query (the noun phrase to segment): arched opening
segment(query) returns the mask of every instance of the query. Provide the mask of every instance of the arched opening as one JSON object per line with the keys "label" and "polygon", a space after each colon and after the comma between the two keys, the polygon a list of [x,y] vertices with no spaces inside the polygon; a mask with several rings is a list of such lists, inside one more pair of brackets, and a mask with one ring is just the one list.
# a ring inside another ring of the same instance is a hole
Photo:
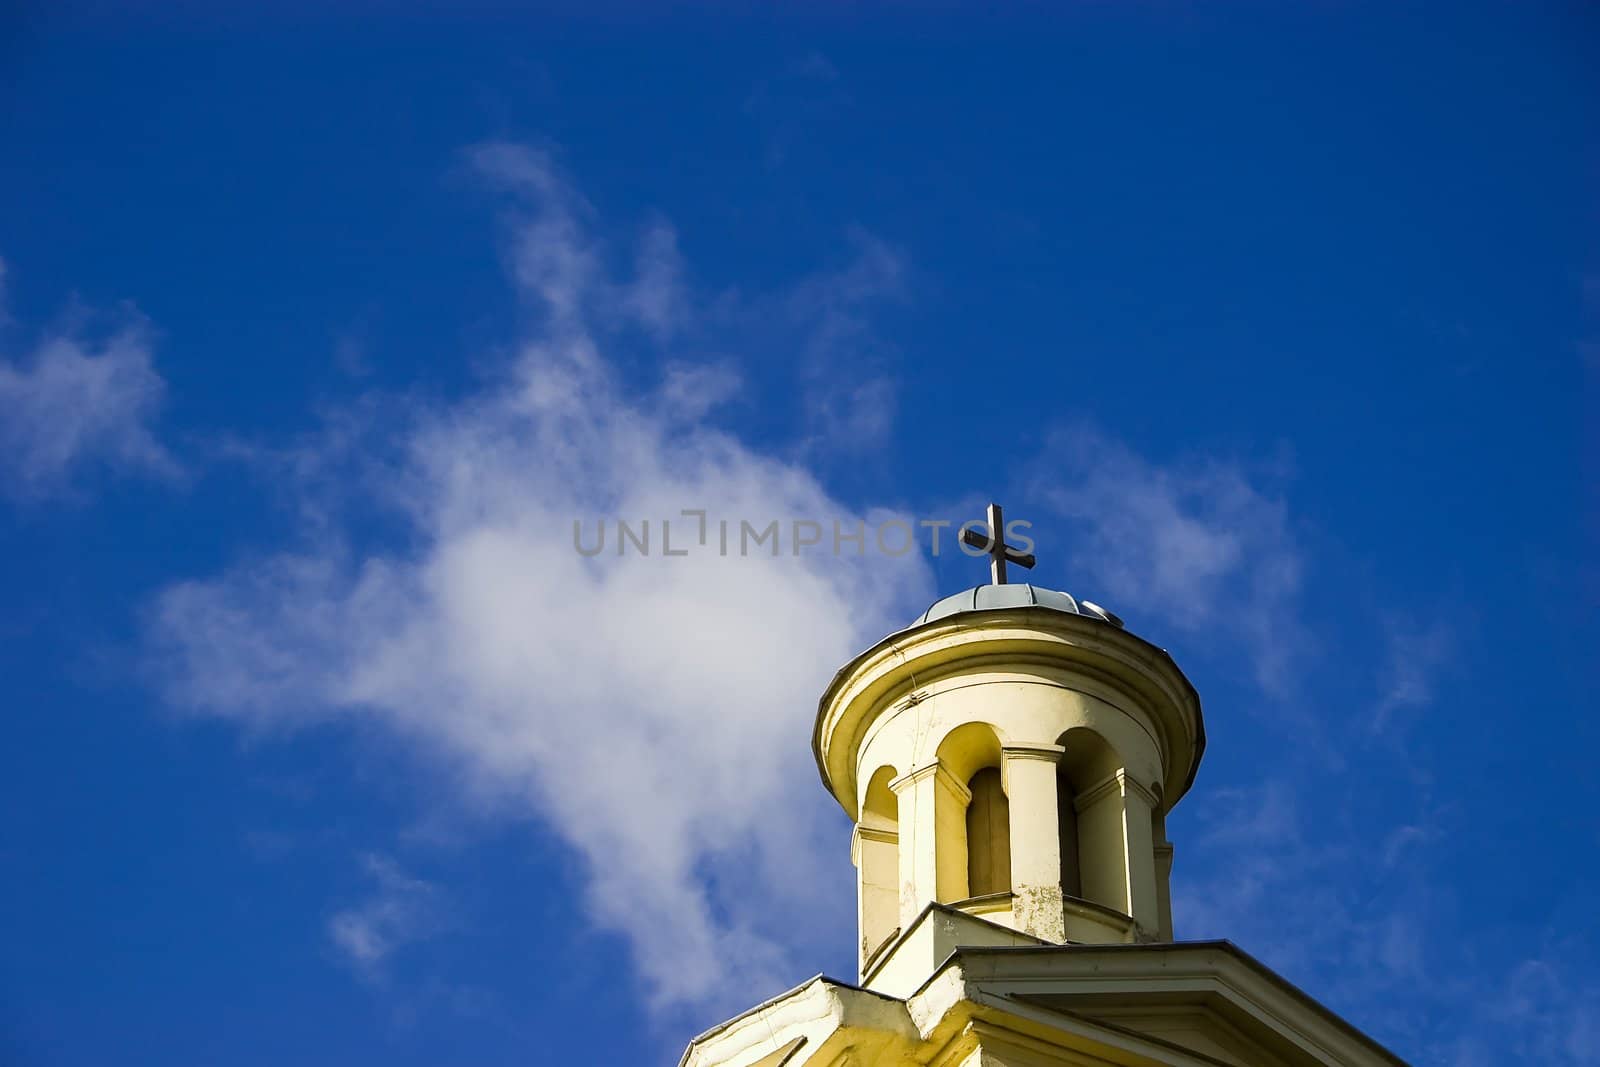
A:
{"label": "arched opening", "polygon": [[1058,776],[1058,792],[1057,813],[1059,844],[1062,867],[1060,888],[1065,896],[1082,898],[1083,894],[1080,870],[1080,854],[1078,841],[1077,814],[1074,807],[1074,793],[1068,776],[1062,772]]}
{"label": "arched opening", "polygon": [[1063,734],[1058,742],[1065,750],[1058,769],[1058,830],[1062,863],[1061,887],[1064,894],[1125,912],[1128,908],[1125,871],[1126,847],[1121,828],[1121,806],[1113,786],[1122,762],[1115,751],[1098,733],[1086,728],[1076,728]]}
{"label": "arched opening", "polygon": [[1010,820],[1009,804],[1003,788],[1001,773],[999,767],[987,767],[974,774],[968,784],[971,795],[966,814],[969,895],[974,897],[1011,891]]}
{"label": "arched opening", "polygon": [[856,832],[860,950],[863,963],[896,932],[898,925],[899,895],[899,828],[898,799],[888,785],[898,775],[894,767],[886,766],[878,769],[869,779]]}
{"label": "arched opening", "polygon": [[[1009,809],[1001,780],[1001,745],[995,730],[984,722],[965,723],[948,733],[937,747],[938,762],[955,784],[955,790],[946,792],[954,801],[947,820],[940,818],[940,834],[945,836],[939,847],[939,900],[944,903],[1010,890]],[[963,785],[969,795],[957,797]]]}
{"label": "arched opening", "polygon": [[862,808],[862,824],[895,831],[898,823],[898,800],[889,784],[898,774],[893,766],[882,766],[869,779]]}

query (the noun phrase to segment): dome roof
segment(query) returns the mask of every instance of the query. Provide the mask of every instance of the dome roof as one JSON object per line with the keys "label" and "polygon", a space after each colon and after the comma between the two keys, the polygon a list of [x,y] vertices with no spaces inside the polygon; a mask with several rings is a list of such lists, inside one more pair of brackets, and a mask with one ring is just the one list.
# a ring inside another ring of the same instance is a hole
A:
{"label": "dome roof", "polygon": [[1122,629],[1123,621],[1113,613],[1091,602],[1076,599],[1068,593],[1034,586],[1030,584],[986,584],[939,599],[910,625],[917,626],[964,612],[1036,606],[1092,618]]}

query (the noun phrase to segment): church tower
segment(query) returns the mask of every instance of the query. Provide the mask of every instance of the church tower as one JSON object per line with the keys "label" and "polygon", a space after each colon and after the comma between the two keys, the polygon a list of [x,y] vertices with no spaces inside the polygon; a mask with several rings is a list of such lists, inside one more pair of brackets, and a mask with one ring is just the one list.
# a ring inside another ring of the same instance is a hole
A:
{"label": "church tower", "polygon": [[1198,696],[1168,655],[1127,632],[1113,614],[1068,594],[1019,584],[990,584],[937,601],[908,629],[886,639],[843,668],[823,696],[812,742],[823,781],[855,822],[853,857],[858,871],[860,979],[876,989],[931,904],[1044,943],[1131,944],[1174,940],[1168,884],[1174,850],[1165,837],[1165,815],[1191,786],[1205,742]]}
{"label": "church tower", "polygon": [[[853,984],[821,976],[696,1038],[682,1060],[683,1067],[857,1067],[922,1064],[944,1067],[1039,1067],[1056,1064],[1394,1065],[1400,1060],[1227,941],[1176,941],[1169,886],[1174,855],[1165,816],[1191,788],[1206,744],[1199,695],[1167,652],[1130,632],[1112,612],[1062,592],[1004,582],[1006,560],[1029,567],[1034,560],[985,537],[997,582],[949,596],[842,667],[821,696],[812,741],[821,781],[854,822],[850,851],[858,875],[858,976]],[[998,508],[990,508],[990,529],[1003,530]]]}

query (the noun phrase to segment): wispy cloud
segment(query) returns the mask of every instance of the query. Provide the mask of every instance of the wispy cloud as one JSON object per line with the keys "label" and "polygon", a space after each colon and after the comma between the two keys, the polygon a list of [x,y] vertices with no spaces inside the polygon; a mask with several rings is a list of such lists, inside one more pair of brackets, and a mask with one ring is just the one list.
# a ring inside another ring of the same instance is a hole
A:
{"label": "wispy cloud", "polygon": [[897,387],[891,370],[893,350],[874,329],[869,312],[886,302],[904,296],[906,268],[902,254],[883,241],[859,229],[852,234],[855,256],[844,269],[816,276],[797,288],[788,300],[787,317],[807,331],[800,362],[803,398],[809,425],[808,447],[814,451],[859,453],[883,446],[894,426]]}
{"label": "wispy cloud", "polygon": [[784,63],[772,76],[762,79],[754,86],[744,102],[743,110],[751,119],[764,142],[768,166],[779,167],[814,140],[814,129],[839,115],[851,102],[851,94],[838,68],[823,54],[813,51]]}
{"label": "wispy cloud", "polygon": [[[1352,978],[1355,966],[1369,971],[1389,920],[1382,910],[1370,910],[1368,901],[1349,893],[1353,879],[1336,876],[1359,858],[1359,845],[1346,836],[1320,837],[1306,826],[1300,791],[1288,778],[1269,778],[1250,786],[1208,791],[1199,834],[1183,846],[1189,861],[1175,868],[1174,915],[1183,938],[1226,937],[1294,977],[1325,980],[1341,972]],[[1361,979],[1362,986],[1372,985],[1372,974]]]}
{"label": "wispy cloud", "polygon": [[141,318],[129,311],[110,334],[94,341],[75,328],[50,334],[19,358],[0,357],[0,486],[22,496],[49,496],[71,489],[76,478],[93,467],[163,479],[179,475],[179,464],[158,440],[153,429],[167,386],[153,365],[150,332]]}
{"label": "wispy cloud", "polygon": [[1433,702],[1436,674],[1448,663],[1455,642],[1452,632],[1442,623],[1423,624],[1410,617],[1388,621],[1384,628],[1386,662],[1381,677],[1382,693],[1372,715],[1371,728],[1375,733],[1381,733],[1393,726],[1399,712],[1421,708]]}
{"label": "wispy cloud", "polygon": [[[488,388],[451,404],[401,404],[370,396],[276,471],[280,490],[306,519],[301,546],[242,561],[222,574],[170,586],[150,609],[151,652],[171,701],[258,728],[295,728],[348,717],[373,721],[431,753],[476,803],[538,813],[584,862],[588,910],[599,924],[626,936],[654,1001],[729,1007],[799,975],[787,950],[812,936],[786,921],[786,903],[805,903],[848,944],[848,887],[818,882],[837,855],[804,742],[815,697],[837,665],[902,620],[931,594],[923,561],[823,557],[581,557],[572,546],[573,519],[677,517],[683,508],[706,508],[713,517],[855,519],[801,466],[743,443],[705,421],[715,399],[738,387],[737,372],[662,344],[696,328],[699,301],[667,284],[614,277],[587,203],[546,154],[501,144],[474,153],[475,167],[507,195],[510,270],[538,323]],[[663,369],[658,388],[629,389],[616,372],[618,346],[643,343]],[[353,916],[340,927],[349,952],[382,953],[386,928]],[[362,540],[375,527],[403,551]],[[666,254],[644,254],[643,279]]]}
{"label": "wispy cloud", "polygon": [[327,934],[333,945],[348,962],[368,977],[381,978],[383,965],[396,950],[438,931],[443,921],[436,887],[407,873],[388,856],[369,854],[362,857],[363,868],[373,884],[372,892],[357,904],[337,912],[328,919]]}
{"label": "wispy cloud", "polygon": [[1291,669],[1310,641],[1301,616],[1302,555],[1283,499],[1259,484],[1241,464],[1213,459],[1181,459],[1168,465],[1151,460],[1093,429],[1079,425],[1054,435],[1032,474],[1034,497],[1072,524],[1072,564],[1103,592],[1113,610],[1161,619],[1162,625],[1223,638],[1212,645],[1242,648],[1261,687],[1276,696],[1290,690]]}
{"label": "wispy cloud", "polygon": [[[1417,1062],[1461,1067],[1517,1061],[1581,1066],[1600,1062],[1600,986],[1583,968],[1583,952],[1553,928],[1528,940],[1525,957],[1482,951],[1474,939],[1448,936],[1456,900],[1449,880],[1436,877],[1432,851],[1451,837],[1450,827],[1436,814],[1388,828],[1371,824],[1334,828],[1359,807],[1352,799],[1367,783],[1320,779],[1315,787],[1283,775],[1206,793],[1197,832],[1178,846],[1184,859],[1175,868],[1174,909],[1180,938],[1226,937],[1309,990],[1335,1010],[1393,1046],[1426,1051]],[[1496,927],[1475,923],[1486,934]]]}
{"label": "wispy cloud", "polygon": [[691,314],[690,299],[675,230],[665,221],[658,220],[643,233],[636,256],[634,280],[624,288],[625,309],[663,340],[685,324]]}
{"label": "wispy cloud", "polygon": [[1564,957],[1564,946],[1554,943],[1546,953],[1523,960],[1510,973],[1503,989],[1503,995],[1476,1028],[1492,1031],[1483,1037],[1490,1048],[1510,1045],[1525,1062],[1580,1065],[1600,1064],[1600,981],[1573,970]]}

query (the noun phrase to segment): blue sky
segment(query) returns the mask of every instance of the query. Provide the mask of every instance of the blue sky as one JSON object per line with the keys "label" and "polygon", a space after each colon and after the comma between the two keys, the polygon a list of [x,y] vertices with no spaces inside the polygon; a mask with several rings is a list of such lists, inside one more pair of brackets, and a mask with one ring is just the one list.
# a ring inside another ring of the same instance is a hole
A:
{"label": "blue sky", "polygon": [[977,516],[992,497],[1035,525],[1039,581],[1106,604],[1175,656],[1204,696],[1211,744],[1195,788],[1171,818],[1179,936],[1230,938],[1418,1064],[1600,1063],[1594,751],[1594,415],[1600,288],[1595,239],[1596,19],[1577,5],[1087,5],[1001,14],[883,10],[796,16],[518,13],[487,4],[450,16],[399,5],[292,5],[279,11],[73,4],[10,7],[0,23],[0,590],[0,1059],[13,1064],[528,1063],[529,1050],[582,1033],[585,1063],[672,1063],[693,1032],[819,971],[851,977],[853,909],[847,823],[816,782],[807,745],[814,700],[836,665],[985,570],[956,554],[582,559],[571,547],[571,518],[711,516],[838,522]]}

